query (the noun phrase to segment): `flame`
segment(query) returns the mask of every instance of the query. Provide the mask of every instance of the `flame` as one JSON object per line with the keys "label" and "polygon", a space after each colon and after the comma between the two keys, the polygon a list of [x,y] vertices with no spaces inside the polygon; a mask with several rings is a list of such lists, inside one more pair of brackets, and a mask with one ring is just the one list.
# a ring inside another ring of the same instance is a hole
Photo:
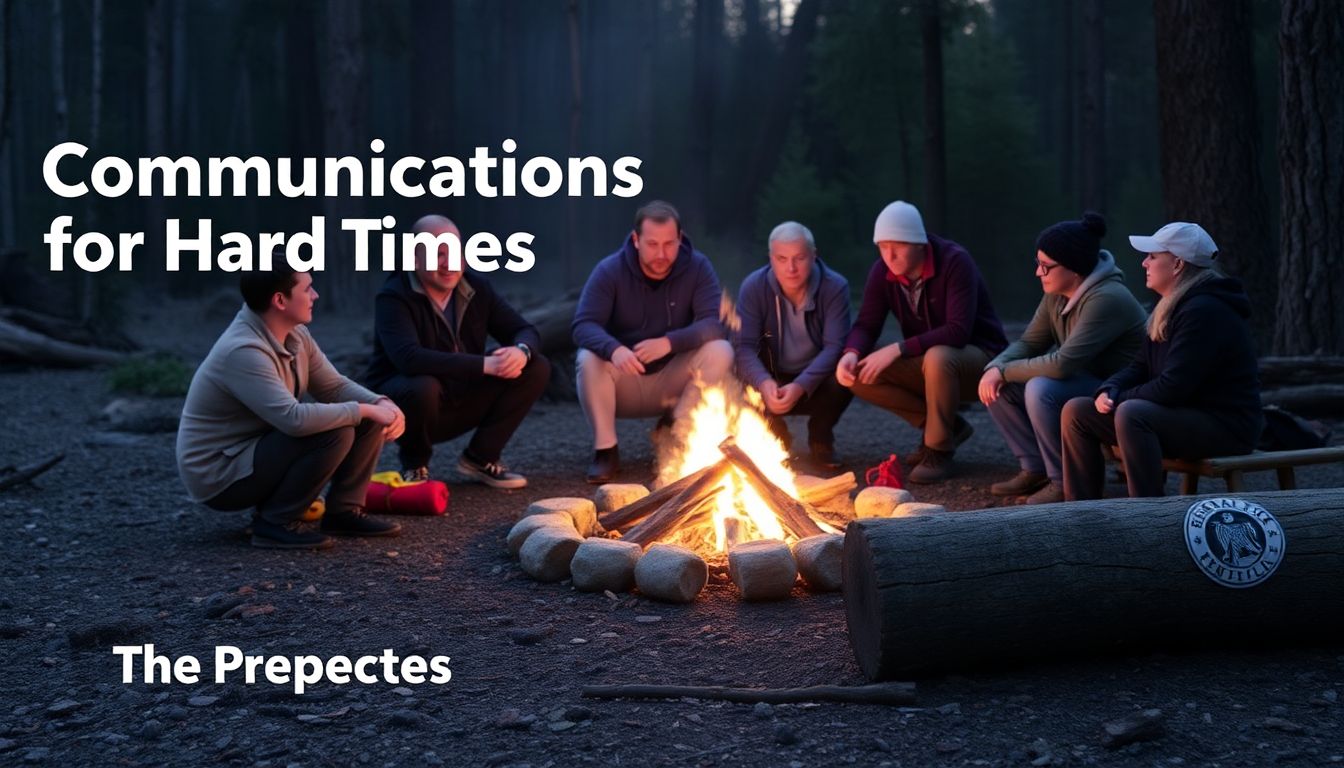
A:
{"label": "flame", "polygon": [[[699,397],[686,416],[678,419],[669,444],[661,447],[657,485],[662,486],[721,460],[720,443],[730,435],[774,484],[796,498],[798,493],[793,472],[785,466],[789,451],[770,430],[764,415],[763,399],[755,389],[731,382],[699,388]],[[695,515],[674,537],[674,541],[702,553],[724,553],[736,543],[758,539],[792,539],[770,508],[740,473],[733,471],[726,474],[721,491],[707,505],[708,515]]]}

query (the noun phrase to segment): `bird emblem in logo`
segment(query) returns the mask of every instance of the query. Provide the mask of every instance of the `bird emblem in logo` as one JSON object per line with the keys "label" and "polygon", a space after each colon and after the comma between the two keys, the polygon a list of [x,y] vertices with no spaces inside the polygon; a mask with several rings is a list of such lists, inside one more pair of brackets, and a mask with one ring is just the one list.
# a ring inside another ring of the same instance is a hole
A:
{"label": "bird emblem in logo", "polygon": [[1278,521],[1262,506],[1239,499],[1219,498],[1197,502],[1188,509],[1185,520],[1185,534],[1187,546],[1197,566],[1210,578],[1221,585],[1234,588],[1246,588],[1261,583],[1275,571],[1284,556],[1286,541]]}

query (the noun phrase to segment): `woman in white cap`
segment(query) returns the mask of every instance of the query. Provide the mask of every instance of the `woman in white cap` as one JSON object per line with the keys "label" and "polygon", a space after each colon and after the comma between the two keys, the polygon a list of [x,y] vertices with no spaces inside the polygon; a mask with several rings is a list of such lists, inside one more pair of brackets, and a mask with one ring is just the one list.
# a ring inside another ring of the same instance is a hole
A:
{"label": "woman in white cap", "polygon": [[1130,497],[1162,496],[1165,485],[1161,462],[1164,457],[1190,459],[1249,453],[1255,448],[1263,425],[1256,358],[1248,322],[1252,306],[1238,280],[1219,275],[1213,266],[1218,250],[1210,236],[1197,224],[1179,222],[1166,225],[1151,236],[1130,236],[1132,247],[1145,254],[1146,286],[1161,296],[1149,318],[1143,348],[1135,361],[1101,384],[1093,398],[1074,398],[1064,407],[1062,429],[1065,498],[1069,500],[1101,498],[1104,488],[1103,445],[1117,446],[1124,462]]}

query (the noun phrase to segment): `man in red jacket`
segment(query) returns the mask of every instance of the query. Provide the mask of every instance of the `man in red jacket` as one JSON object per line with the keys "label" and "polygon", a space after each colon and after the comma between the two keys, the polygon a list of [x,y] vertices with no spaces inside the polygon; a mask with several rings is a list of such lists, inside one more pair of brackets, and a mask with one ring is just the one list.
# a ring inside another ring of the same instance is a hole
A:
{"label": "man in red jacket", "polygon": [[[910,203],[895,201],[878,215],[873,236],[880,254],[868,276],[860,310],[836,370],[837,380],[863,399],[892,411],[923,432],[921,446],[902,460],[912,468],[908,478],[915,483],[935,483],[951,475],[953,452],[974,430],[957,412],[959,403],[976,399],[978,379],[989,360],[1008,345],[1005,334],[991,303],[985,282],[969,253],[960,244],[926,233],[919,211]],[[888,313],[897,317],[903,339],[875,349]]]}

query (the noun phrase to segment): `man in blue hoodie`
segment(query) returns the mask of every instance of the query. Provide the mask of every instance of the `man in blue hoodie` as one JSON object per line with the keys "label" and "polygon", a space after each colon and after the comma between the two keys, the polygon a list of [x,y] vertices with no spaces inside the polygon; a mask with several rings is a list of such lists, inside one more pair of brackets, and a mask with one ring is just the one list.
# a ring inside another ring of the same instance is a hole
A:
{"label": "man in blue hoodie", "polygon": [[742,324],[734,339],[738,376],[761,393],[771,428],[788,446],[790,437],[784,414],[808,415],[808,441],[813,468],[830,472],[840,466],[835,458],[833,429],[854,395],[831,375],[841,355],[851,323],[847,280],[817,260],[815,240],[809,228],[790,220],[775,227],[768,238],[769,263],[747,276],[740,290],[737,308]]}
{"label": "man in blue hoodie", "polygon": [[732,367],[733,352],[719,319],[720,286],[712,266],[683,233],[678,212],[667,202],[653,201],[637,210],[633,231],[619,250],[597,263],[581,294],[572,327],[577,348],[576,376],[580,402],[594,434],[595,457],[587,473],[588,483],[606,483],[620,470],[615,418],[673,417],[692,382],[718,383]]}

